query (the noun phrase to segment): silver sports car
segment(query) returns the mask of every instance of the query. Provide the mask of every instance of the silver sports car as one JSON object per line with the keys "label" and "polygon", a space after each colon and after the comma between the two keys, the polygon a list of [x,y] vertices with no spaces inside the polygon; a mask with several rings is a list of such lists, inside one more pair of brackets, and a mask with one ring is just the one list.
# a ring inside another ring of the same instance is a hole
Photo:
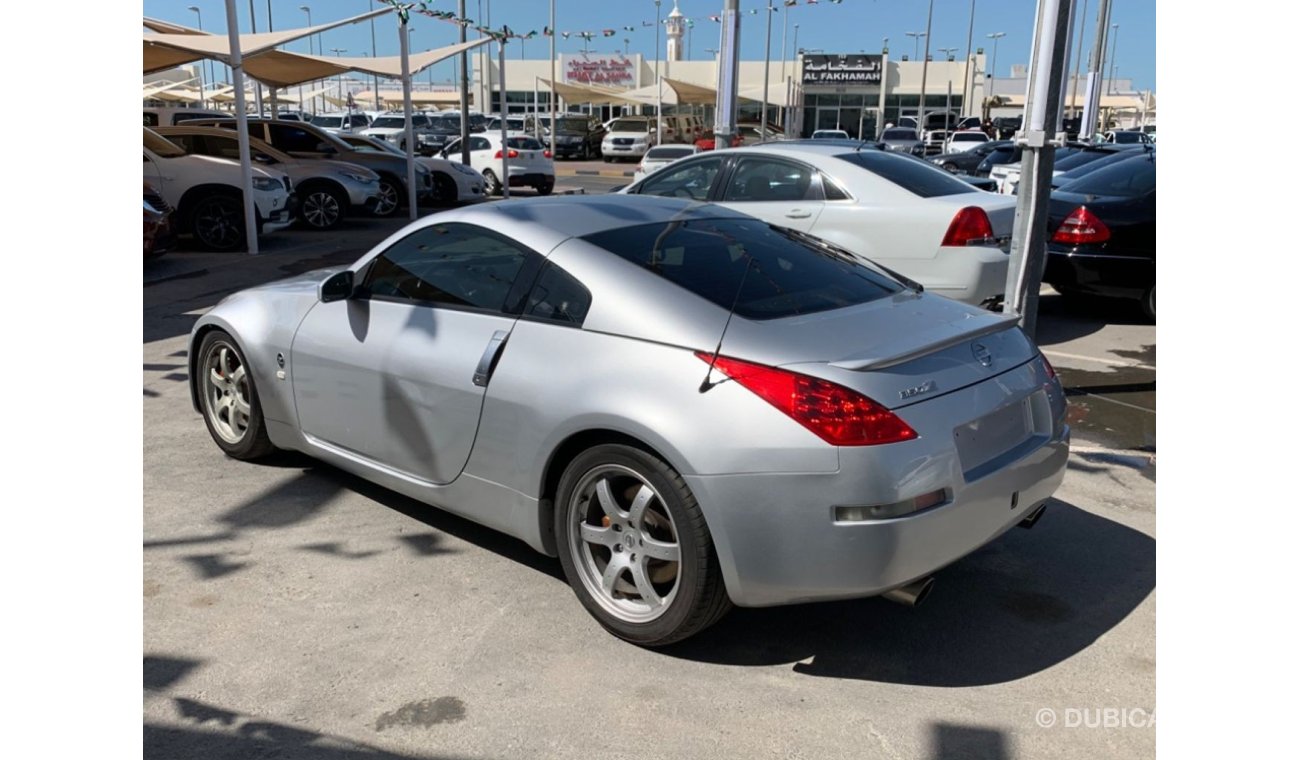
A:
{"label": "silver sports car", "polygon": [[233,294],[197,321],[189,343],[193,399],[217,445],[234,458],[253,459],[279,448],[299,450],[404,494],[520,538],[559,560],[580,601],[611,633],[642,645],[662,645],[688,637],[719,619],[731,605],[758,606],[881,595],[916,604],[930,588],[932,574],[1018,524],[1032,525],[1064,476],[1069,438],[1063,391],[1050,365],[1012,319],[919,291],[919,286],[813,237],[708,204],[677,199],[611,195],[523,200],[448,211],[413,222],[347,268],[320,271]]}

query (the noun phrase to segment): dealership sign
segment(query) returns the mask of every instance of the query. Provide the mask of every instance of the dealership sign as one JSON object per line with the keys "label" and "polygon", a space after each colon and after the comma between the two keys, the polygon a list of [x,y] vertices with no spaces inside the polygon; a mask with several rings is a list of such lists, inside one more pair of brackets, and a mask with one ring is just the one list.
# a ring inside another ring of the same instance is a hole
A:
{"label": "dealership sign", "polygon": [[862,54],[804,54],[802,61],[802,84],[881,84],[882,56]]}
{"label": "dealership sign", "polygon": [[564,57],[562,65],[565,82],[570,83],[626,87],[635,85],[635,60],[626,56],[576,55]]}

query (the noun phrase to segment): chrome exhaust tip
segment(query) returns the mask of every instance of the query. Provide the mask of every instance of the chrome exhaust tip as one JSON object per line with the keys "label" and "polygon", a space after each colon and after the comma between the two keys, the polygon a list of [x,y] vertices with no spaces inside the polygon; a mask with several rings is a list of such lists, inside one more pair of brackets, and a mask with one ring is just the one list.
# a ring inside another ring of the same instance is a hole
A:
{"label": "chrome exhaust tip", "polygon": [[1019,527],[1026,529],[1033,528],[1040,519],[1046,510],[1047,505],[1045,502],[1035,509],[1018,523]]}
{"label": "chrome exhaust tip", "polygon": [[927,577],[881,594],[883,598],[910,607],[919,607],[928,596],[934,585],[934,577]]}

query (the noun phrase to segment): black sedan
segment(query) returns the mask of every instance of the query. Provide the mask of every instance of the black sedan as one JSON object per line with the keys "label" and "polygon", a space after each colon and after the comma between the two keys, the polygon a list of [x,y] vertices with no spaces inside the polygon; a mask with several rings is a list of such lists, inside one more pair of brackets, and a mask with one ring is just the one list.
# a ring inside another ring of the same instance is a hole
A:
{"label": "black sedan", "polygon": [[932,157],[926,160],[952,173],[974,173],[984,159],[997,149],[1014,145],[1011,141],[989,141],[967,151],[948,153]]}
{"label": "black sedan", "polygon": [[[1116,148],[1128,148],[1137,146],[1106,146],[1113,149],[1092,160],[1074,162],[1062,168],[1063,161],[1058,161],[1054,166],[1054,175],[1051,182],[1053,189],[1058,188],[1070,183],[1092,172],[1133,157],[1135,153],[1130,150]],[[1145,146],[1144,150],[1148,152],[1154,151],[1154,146]],[[1071,159],[1076,158],[1079,154],[1075,155]]]}
{"label": "black sedan", "polygon": [[1156,238],[1156,169],[1154,152],[1144,151],[1087,174],[1052,192],[1049,214],[1048,260],[1043,280],[1063,295],[1084,294],[1135,299],[1149,319],[1155,320]]}

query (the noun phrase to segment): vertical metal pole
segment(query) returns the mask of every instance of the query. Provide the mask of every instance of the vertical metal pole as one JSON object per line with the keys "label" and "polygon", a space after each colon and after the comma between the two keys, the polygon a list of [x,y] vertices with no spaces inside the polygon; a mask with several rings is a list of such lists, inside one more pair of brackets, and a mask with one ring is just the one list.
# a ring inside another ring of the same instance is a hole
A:
{"label": "vertical metal pole", "polygon": [[506,61],[506,39],[504,35],[498,40],[499,56],[499,70],[498,77],[500,92],[499,102],[500,106],[501,142],[502,143],[501,154],[502,158],[501,169],[502,174],[500,180],[502,187],[503,198],[508,199],[510,195],[510,189],[508,163],[509,146],[508,141],[507,105],[505,67]]}
{"label": "vertical metal pole", "polygon": [[[259,116],[263,113],[263,102],[261,88],[261,84],[258,80],[253,80],[255,108]],[[257,33],[256,21],[254,5],[254,0],[249,0],[250,20],[250,25],[251,33]]]}
{"label": "vertical metal pole", "polygon": [[725,148],[730,146],[737,131],[737,120],[740,28],[739,0],[725,0],[721,23],[721,37],[718,64],[718,81],[715,114],[715,145]]}
{"label": "vertical metal pole", "polygon": [[1075,62],[1072,80],[1071,112],[1073,117],[1079,117],[1078,90],[1079,71],[1083,56],[1083,38],[1086,26],[1086,16],[1088,0],[1083,0],[1082,8],[1077,19],[1079,27],[1078,43],[1074,55]]}
{"label": "vertical metal pole", "polygon": [[1112,37],[1110,60],[1110,73],[1106,80],[1107,81],[1106,94],[1112,94],[1115,92],[1114,85],[1117,57],[1117,49],[1119,24],[1112,24],[1111,28],[1113,32]]}
{"label": "vertical metal pole", "polygon": [[407,196],[409,217],[412,222],[418,218],[418,211],[415,166],[415,145],[411,96],[411,80],[409,56],[409,44],[407,23],[399,20],[399,35],[401,70],[405,124],[405,138],[407,174]]}
{"label": "vertical metal pole", "polygon": [[928,143],[926,133],[925,111],[926,107],[925,99],[928,69],[928,62],[930,55],[932,12],[934,0],[929,0],[929,6],[925,36],[926,41],[923,62],[922,78],[918,119],[918,127],[923,145],[923,153],[928,153]]}
{"label": "vertical metal pole", "polygon": [[[790,11],[788,7],[783,13],[783,19],[781,45],[780,51],[781,59],[781,73],[780,77],[781,81],[786,81],[786,60],[787,50],[786,46],[788,26]],[[787,107],[789,104],[789,100],[787,95]]]}
{"label": "vertical metal pole", "polygon": [[550,27],[551,31],[550,44],[551,63],[550,68],[550,90],[549,101],[551,120],[551,126],[550,145],[552,156],[556,157],[557,110],[555,78],[556,74],[556,59],[555,42],[556,30],[555,9],[556,5],[555,0],[550,0]]}
{"label": "vertical metal pole", "polygon": [[[375,18],[369,19],[370,29],[370,34],[372,43],[371,58],[377,58],[377,46],[376,41]],[[374,96],[373,100],[376,111],[381,109],[379,97],[379,79],[377,73],[373,77],[373,90]],[[373,11],[373,0],[369,0],[369,7]],[[463,6],[460,13],[463,17]]]}
{"label": "vertical metal pole", "polygon": [[878,107],[880,115],[880,121],[877,127],[877,139],[882,135],[885,123],[884,111],[886,104],[886,91],[889,80],[888,70],[889,60],[889,49],[886,43],[882,48],[881,81],[879,86]]}
{"label": "vertical metal pole", "polygon": [[972,45],[975,5],[975,0],[971,0],[971,5],[968,26],[968,34],[964,67],[963,72],[962,111],[967,115],[975,115],[969,110],[970,104],[969,99],[971,95],[970,89],[973,89],[973,82],[969,76],[972,60]]}
{"label": "vertical metal pole", "polygon": [[663,107],[662,98],[662,82],[659,71],[659,61],[661,54],[659,47],[659,35],[661,24],[660,14],[661,8],[661,0],[655,0],[656,12],[655,65],[654,69],[657,86],[656,115],[656,144],[662,144]]}
{"label": "vertical metal pole", "polygon": [[254,255],[259,254],[258,239],[257,212],[253,195],[251,157],[248,134],[248,124],[245,106],[243,71],[235,0],[225,0],[232,78],[235,89],[235,102],[244,216],[244,223],[248,253]]}
{"label": "vertical metal pole", "polygon": [[767,123],[769,86],[771,26],[771,20],[773,9],[772,0],[768,0],[767,13],[763,91],[760,121],[760,137],[765,133]]}
{"label": "vertical metal pole", "polygon": [[[469,63],[467,51],[463,50],[459,53],[460,67],[459,95],[460,115],[460,136],[461,162],[468,167],[471,163],[469,142],[470,128],[468,96],[469,78]],[[463,22],[459,24],[459,42],[463,45],[467,40],[467,33],[466,26]],[[466,0],[459,0],[459,18],[464,20],[466,11]]]}
{"label": "vertical metal pole", "polygon": [[1083,114],[1079,136],[1079,140],[1090,140],[1096,132],[1102,71],[1104,66],[1104,59],[1110,11],[1110,0],[1100,0],[1094,44],[1090,58],[1086,86],[1086,96],[1083,108]]}
{"label": "vertical metal pole", "polygon": [[1023,126],[1015,141],[1024,147],[1021,177],[1017,190],[1017,200],[1003,313],[1019,315],[1021,326],[1032,338],[1035,332],[1039,290],[1046,261],[1047,221],[1055,152],[1060,136],[1058,132],[1063,105],[1070,39],[1072,0],[1039,0],[1027,91]]}

